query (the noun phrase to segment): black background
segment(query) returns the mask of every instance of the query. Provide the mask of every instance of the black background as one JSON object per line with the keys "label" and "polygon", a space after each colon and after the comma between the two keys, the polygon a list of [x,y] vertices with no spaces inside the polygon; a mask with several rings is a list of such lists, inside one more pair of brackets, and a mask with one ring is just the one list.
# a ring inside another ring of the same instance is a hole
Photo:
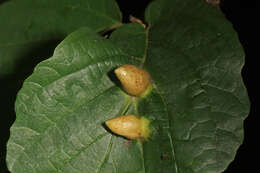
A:
{"label": "black background", "polygon": [[[256,115],[256,88],[259,72],[257,72],[257,58],[260,56],[256,54],[256,36],[257,38],[256,30],[258,22],[256,20],[256,1],[244,0],[224,0],[221,5],[221,9],[226,16],[228,20],[232,23],[234,28],[237,32],[241,43],[244,49],[246,56],[246,62],[242,72],[243,80],[248,90],[248,94],[251,102],[250,114],[244,123],[245,137],[243,143],[239,149],[235,158],[224,173],[249,173],[259,172],[257,166],[258,154],[258,148],[256,145],[258,134]],[[6,143],[9,137],[9,129],[15,118],[15,114],[13,108],[16,95],[23,81],[30,73],[37,62],[31,62],[27,70],[21,72],[19,68],[17,70],[18,76],[9,76],[4,78],[0,78],[0,157],[0,173],[7,173],[6,162],[5,164],[6,149]],[[144,9],[151,0],[141,0],[137,1],[131,0],[116,0],[118,3],[123,14],[123,22],[129,22],[129,14],[141,18],[142,18]],[[58,42],[59,41],[55,41],[49,45],[49,49],[53,50]],[[4,1],[0,0],[0,4]],[[0,22],[0,28],[1,26],[1,20]],[[46,55],[42,56],[46,58]]]}

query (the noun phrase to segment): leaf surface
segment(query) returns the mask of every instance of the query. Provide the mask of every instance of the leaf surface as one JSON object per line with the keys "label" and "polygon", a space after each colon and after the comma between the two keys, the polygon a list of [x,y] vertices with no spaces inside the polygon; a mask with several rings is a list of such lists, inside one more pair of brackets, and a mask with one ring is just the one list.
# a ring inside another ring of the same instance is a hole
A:
{"label": "leaf surface", "polygon": [[[144,48],[145,52],[139,56],[143,57],[143,67],[151,74],[157,94],[160,95],[167,118],[168,124],[166,125],[170,143],[172,148],[171,150],[172,154],[160,152],[164,157],[169,158],[170,154],[174,166],[173,170],[167,170],[164,172],[197,173],[219,172],[223,171],[234,158],[237,148],[241,145],[243,138],[243,121],[249,113],[249,101],[241,76],[241,69],[244,63],[244,53],[236,34],[231,25],[219,11],[202,1],[196,3],[191,0],[189,1],[155,1],[147,8],[146,17],[149,28],[146,33],[140,34],[136,40],[143,39],[138,43],[145,42]],[[142,47],[132,40],[131,31],[126,30],[134,26],[125,26],[113,33],[110,39],[130,55],[135,56],[136,51],[130,51],[130,47]],[[139,114],[147,114],[148,117],[152,112],[157,112],[157,109],[148,106],[148,101],[143,100],[145,104],[138,105],[139,110]],[[163,167],[156,162],[147,162],[148,171],[157,170]],[[155,145],[153,149],[149,148],[147,152],[147,158],[149,158],[150,152],[156,148]],[[133,45],[123,46],[128,43],[133,43]]]}
{"label": "leaf surface", "polygon": [[[231,26],[220,12],[204,2],[169,0],[153,2],[146,10],[146,19],[150,26],[147,30],[137,24],[127,24],[114,31],[108,41],[96,35],[89,28],[82,29],[70,35],[57,47],[52,58],[42,62],[35,68],[34,72],[25,82],[17,97],[16,104],[17,119],[11,129],[11,136],[8,144],[7,159],[9,168],[12,173],[25,172],[39,173],[48,172],[77,173],[82,172],[159,173],[218,173],[224,170],[234,158],[236,151],[243,139],[243,121],[249,113],[249,101],[241,77],[241,69],[244,63],[244,55],[238,39]],[[134,140],[130,141],[110,133],[102,124],[107,120],[117,116],[129,113],[146,117],[151,120],[152,135],[148,141],[140,142]],[[113,70],[121,64],[133,64],[145,68],[151,75],[153,86],[153,90],[144,98],[129,97],[118,85]]]}

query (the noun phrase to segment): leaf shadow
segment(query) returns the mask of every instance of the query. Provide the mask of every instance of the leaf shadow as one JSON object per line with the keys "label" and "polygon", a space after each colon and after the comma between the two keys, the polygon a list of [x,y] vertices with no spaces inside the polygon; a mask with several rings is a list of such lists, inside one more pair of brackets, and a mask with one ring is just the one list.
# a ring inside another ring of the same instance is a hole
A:
{"label": "leaf shadow", "polygon": [[1,110],[0,133],[0,137],[1,135],[0,142],[0,173],[9,173],[6,163],[6,156],[7,150],[6,145],[8,140],[10,136],[10,128],[14,122],[16,118],[15,111],[15,102],[17,94],[21,87],[25,79],[32,73],[35,66],[40,62],[52,56],[53,52],[56,47],[61,41],[61,39],[54,39],[46,41],[40,42],[31,47],[29,51],[21,56],[12,74],[7,75],[0,77],[0,99]]}
{"label": "leaf shadow", "polygon": [[111,81],[118,87],[122,90],[123,90],[123,87],[120,81],[117,77],[114,71],[115,71],[116,68],[117,68],[119,67],[115,67],[115,68],[114,68],[107,73],[108,76]]}

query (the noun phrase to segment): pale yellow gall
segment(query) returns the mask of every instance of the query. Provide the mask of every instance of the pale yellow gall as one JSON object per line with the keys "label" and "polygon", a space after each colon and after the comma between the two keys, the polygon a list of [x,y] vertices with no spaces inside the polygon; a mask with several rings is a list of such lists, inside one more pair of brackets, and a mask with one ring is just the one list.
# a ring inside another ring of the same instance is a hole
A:
{"label": "pale yellow gall", "polygon": [[135,96],[141,96],[147,92],[151,86],[151,81],[149,73],[143,69],[133,65],[126,64],[121,66],[116,69],[115,68],[115,73],[122,85],[124,90],[129,94]]}
{"label": "pale yellow gall", "polygon": [[139,118],[133,115],[129,114],[130,115],[119,116],[105,122],[106,126],[113,132],[118,135],[123,136],[129,139],[148,139],[150,132],[149,125],[150,121],[147,118],[143,117]]}

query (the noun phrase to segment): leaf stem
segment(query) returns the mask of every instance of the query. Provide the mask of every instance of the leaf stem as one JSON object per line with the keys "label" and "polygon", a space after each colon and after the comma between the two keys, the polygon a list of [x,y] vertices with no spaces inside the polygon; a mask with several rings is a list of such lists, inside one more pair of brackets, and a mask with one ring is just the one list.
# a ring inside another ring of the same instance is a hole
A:
{"label": "leaf stem", "polygon": [[145,62],[147,57],[148,46],[149,38],[149,26],[146,30],[146,34],[145,45],[144,55],[141,61],[141,63],[140,67],[143,68]]}
{"label": "leaf stem", "polygon": [[123,109],[121,113],[120,114],[120,115],[124,115],[128,110],[130,105],[132,102],[132,101],[131,97],[128,97],[126,103],[126,104]]}

